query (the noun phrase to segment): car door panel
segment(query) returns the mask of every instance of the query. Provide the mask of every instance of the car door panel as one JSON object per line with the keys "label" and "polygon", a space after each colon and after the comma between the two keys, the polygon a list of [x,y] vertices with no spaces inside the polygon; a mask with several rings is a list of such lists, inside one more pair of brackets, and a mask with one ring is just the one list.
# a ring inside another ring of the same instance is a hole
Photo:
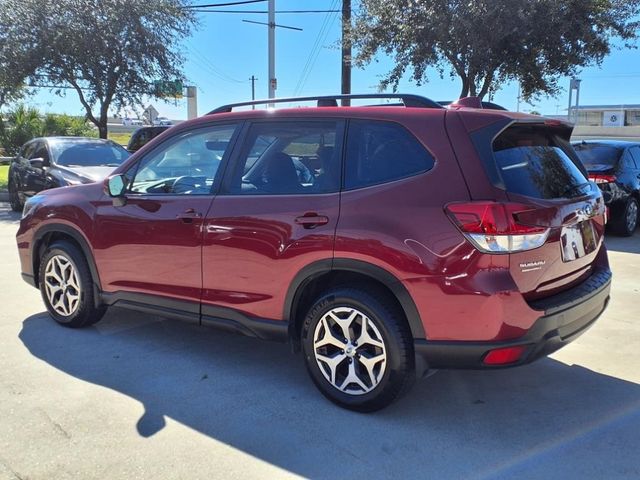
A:
{"label": "car door panel", "polygon": [[[247,316],[282,321],[284,298],[294,277],[306,266],[314,262],[333,259],[335,234],[340,208],[339,183],[344,122],[331,120],[320,122],[294,122],[289,121],[253,122],[246,127],[230,165],[226,170],[222,193],[216,197],[205,221],[203,245],[203,285],[202,316],[215,316],[220,307],[234,309]],[[287,186],[283,178],[293,174],[295,185]]]}
{"label": "car door panel", "polygon": [[123,206],[117,206],[109,199],[99,205],[95,220],[95,255],[103,290],[112,293],[122,291],[161,296],[190,302],[188,309],[199,314],[202,285],[202,252],[203,222],[210,207],[222,173],[221,166],[232,148],[239,124],[211,124],[185,133],[179,131],[149,152],[125,174],[129,187]]}
{"label": "car door panel", "polygon": [[203,218],[211,203],[213,196],[177,196],[128,196],[126,206],[115,207],[109,199],[98,206],[95,225],[95,257],[99,270],[103,290],[107,292],[127,291],[167,296],[199,303],[202,285],[200,262],[201,258]]}
{"label": "car door panel", "polygon": [[[208,307],[219,306],[240,310],[250,316],[269,319],[281,319],[284,296],[295,275],[304,267],[318,260],[331,259],[333,255],[335,232],[339,211],[339,193],[325,195],[256,197],[252,196],[217,196],[206,220],[203,247],[203,315],[216,310]],[[325,216],[327,221],[312,228],[309,224],[296,223],[296,219],[306,214]]]}

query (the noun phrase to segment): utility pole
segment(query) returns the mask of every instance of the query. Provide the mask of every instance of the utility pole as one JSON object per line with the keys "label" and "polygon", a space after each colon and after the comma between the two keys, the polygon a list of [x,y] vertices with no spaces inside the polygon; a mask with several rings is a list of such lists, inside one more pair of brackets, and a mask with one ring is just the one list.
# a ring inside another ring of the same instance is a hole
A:
{"label": "utility pole", "polygon": [[[350,36],[351,30],[351,0],[343,0],[342,7],[342,77],[341,94],[351,94],[351,76],[352,44]],[[350,99],[343,99],[341,103],[344,106],[350,106]]]}
{"label": "utility pole", "polygon": [[518,86],[517,105],[517,112],[520,112],[521,92],[521,84],[522,83],[518,82]]}
{"label": "utility pole", "polygon": [[[243,22],[268,26],[268,98],[270,99],[275,98],[275,92],[277,88],[277,79],[275,73],[275,31],[276,27],[299,31],[303,31],[301,28],[275,24],[275,0],[268,0],[268,22],[266,23],[258,21],[242,19]],[[274,104],[269,104],[268,107],[272,108]]]}
{"label": "utility pole", "polygon": [[275,21],[275,0],[268,0],[268,64],[269,74],[268,99],[275,98],[275,91],[277,87],[277,81],[275,75],[275,30],[276,26]]}
{"label": "utility pole", "polygon": [[[251,83],[252,101],[255,101],[255,84],[256,80],[258,80],[253,74],[250,78]],[[255,110],[255,105],[254,104],[251,108]]]}

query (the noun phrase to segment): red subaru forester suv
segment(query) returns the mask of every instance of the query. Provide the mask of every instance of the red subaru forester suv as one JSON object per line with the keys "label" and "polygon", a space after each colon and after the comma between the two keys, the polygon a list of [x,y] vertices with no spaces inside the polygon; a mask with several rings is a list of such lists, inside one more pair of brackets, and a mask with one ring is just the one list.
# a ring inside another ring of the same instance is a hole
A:
{"label": "red subaru forester suv", "polygon": [[[611,277],[603,235],[606,219],[601,191],[588,178],[569,142],[571,126],[538,116],[483,109],[477,98],[462,99],[446,108],[421,96],[384,94],[400,101],[386,106],[338,107],[336,97],[315,97],[318,107],[232,111],[247,104],[229,105],[168,130],[133,155],[102,184],[71,186],[43,192],[27,201],[17,238],[24,280],[39,288],[50,315],[62,325],[84,327],[99,321],[108,305],[116,305],[272,340],[289,341],[302,355],[313,382],[328,399],[353,410],[370,411],[387,406],[430,368],[491,368],[522,365],[562,347],[590,327],[608,305]],[[373,95],[352,95],[351,99],[377,97]],[[291,104],[311,99],[286,100]]]}

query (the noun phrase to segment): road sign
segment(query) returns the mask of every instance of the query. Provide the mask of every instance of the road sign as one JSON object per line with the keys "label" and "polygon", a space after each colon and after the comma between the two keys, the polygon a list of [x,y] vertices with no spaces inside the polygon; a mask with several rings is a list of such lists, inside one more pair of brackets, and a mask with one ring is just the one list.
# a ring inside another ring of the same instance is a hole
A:
{"label": "road sign", "polygon": [[183,85],[182,81],[178,80],[172,81],[163,81],[159,80],[154,82],[154,90],[153,95],[159,98],[183,98]]}
{"label": "road sign", "polygon": [[159,113],[152,105],[150,105],[144,110],[143,115],[143,117],[147,119],[148,123],[152,124],[154,120],[158,117]]}

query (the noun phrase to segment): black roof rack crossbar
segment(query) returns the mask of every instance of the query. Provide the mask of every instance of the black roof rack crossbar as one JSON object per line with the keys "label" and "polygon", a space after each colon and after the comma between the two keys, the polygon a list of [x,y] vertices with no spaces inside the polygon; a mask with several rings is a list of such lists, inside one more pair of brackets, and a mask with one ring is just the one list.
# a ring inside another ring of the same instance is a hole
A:
{"label": "black roof rack crossbar", "polygon": [[428,108],[444,108],[439,103],[422,96],[411,94],[403,94],[391,93],[389,94],[356,94],[342,95],[320,96],[296,97],[267,99],[243,102],[225,105],[211,111],[206,115],[231,112],[234,108],[248,106],[269,104],[282,103],[291,103],[300,102],[317,101],[317,106],[322,107],[338,107],[338,100],[347,99],[400,99],[405,107]]}

